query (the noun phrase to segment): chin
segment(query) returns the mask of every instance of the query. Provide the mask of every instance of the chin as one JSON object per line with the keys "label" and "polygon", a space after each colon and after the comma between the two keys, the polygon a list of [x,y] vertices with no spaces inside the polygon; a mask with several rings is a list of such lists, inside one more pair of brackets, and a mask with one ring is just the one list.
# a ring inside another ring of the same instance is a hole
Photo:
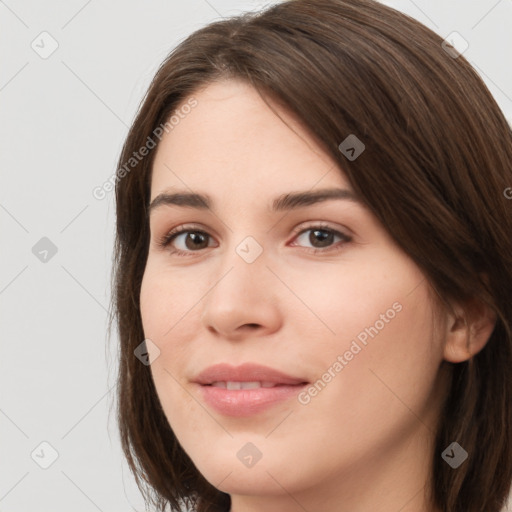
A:
{"label": "chin", "polygon": [[245,468],[234,464],[230,470],[226,472],[222,472],[213,467],[206,468],[201,472],[209,483],[221,491],[229,494],[267,496],[283,494],[282,487],[277,484],[276,481],[282,482],[282,478],[277,477],[275,481],[272,476],[276,477],[276,471],[264,466],[249,468]]}
{"label": "chin", "polygon": [[[267,471],[281,481],[280,475],[285,475],[288,479],[290,475],[290,469],[285,463],[287,458],[274,450],[271,455],[262,441],[256,441],[253,445],[247,436],[240,436],[236,435],[225,442],[212,442],[208,449],[207,444],[200,447],[195,444],[189,452],[187,445],[182,445],[198,470],[209,483],[223,492],[229,493],[254,494],[276,491],[275,481],[270,477]],[[256,448],[255,443],[259,446],[261,451]]]}

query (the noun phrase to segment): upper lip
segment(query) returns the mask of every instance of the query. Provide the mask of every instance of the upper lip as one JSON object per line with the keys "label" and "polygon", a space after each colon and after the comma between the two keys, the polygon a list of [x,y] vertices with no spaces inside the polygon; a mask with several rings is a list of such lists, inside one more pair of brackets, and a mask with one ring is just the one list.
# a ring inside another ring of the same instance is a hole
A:
{"label": "upper lip", "polygon": [[226,363],[221,363],[209,367],[199,373],[192,381],[202,385],[209,385],[215,382],[248,382],[263,381],[278,384],[292,385],[303,384],[307,382],[305,379],[293,377],[270,367],[252,363],[245,363],[239,366],[233,366]]}

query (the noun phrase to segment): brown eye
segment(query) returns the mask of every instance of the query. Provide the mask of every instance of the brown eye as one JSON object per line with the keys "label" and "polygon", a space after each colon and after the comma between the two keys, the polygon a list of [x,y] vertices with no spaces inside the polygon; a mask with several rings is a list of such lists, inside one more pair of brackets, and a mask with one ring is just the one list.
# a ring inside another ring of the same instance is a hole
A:
{"label": "brown eye", "polygon": [[310,230],[311,232],[308,241],[314,245],[317,242],[319,242],[319,247],[325,247],[331,245],[335,236],[334,233],[330,232],[326,230],[318,230]]}
{"label": "brown eye", "polygon": [[[301,240],[311,244],[310,251],[315,252],[327,252],[331,249],[338,249],[346,243],[353,239],[349,236],[330,228],[319,226],[314,226],[304,230],[302,230],[296,238],[297,240]],[[337,239],[340,239],[341,244],[334,245]]]}
{"label": "brown eye", "polygon": [[[208,246],[208,236],[206,233],[190,231],[184,233],[185,237],[185,245],[187,249],[194,250],[202,249]],[[206,239],[206,245],[204,244]]]}
{"label": "brown eye", "polygon": [[[193,229],[189,226],[183,226],[183,227],[175,229],[162,237],[158,243],[161,247],[169,250],[171,254],[179,256],[190,256],[212,246],[209,242],[213,240],[209,234],[201,230]],[[304,240],[310,247],[305,246],[304,249],[309,252],[316,253],[327,253],[333,251],[341,250],[346,243],[351,241],[352,237],[341,232],[325,226],[317,225],[301,231],[295,238],[297,240],[302,240],[302,244],[293,243],[292,246],[303,246]]]}
{"label": "brown eye", "polygon": [[208,247],[209,235],[203,231],[187,229],[178,229],[164,236],[160,243],[162,247],[174,246],[171,252],[183,253],[184,252],[190,251],[194,252]]}

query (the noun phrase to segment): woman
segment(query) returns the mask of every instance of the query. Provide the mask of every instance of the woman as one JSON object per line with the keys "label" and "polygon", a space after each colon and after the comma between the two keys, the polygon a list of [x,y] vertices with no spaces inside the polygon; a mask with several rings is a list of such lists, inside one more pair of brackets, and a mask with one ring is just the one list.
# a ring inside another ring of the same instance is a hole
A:
{"label": "woman", "polygon": [[512,482],[512,348],[512,203],[505,192],[512,186],[512,132],[495,101],[467,61],[419,22],[371,0],[293,0],[259,13],[219,21],[197,31],[175,48],[157,72],[128,135],[120,159],[116,186],[117,218],[114,309],[120,334],[119,422],[123,448],[141,489],[158,510],[188,506],[197,511],[303,511],[500,512]]}

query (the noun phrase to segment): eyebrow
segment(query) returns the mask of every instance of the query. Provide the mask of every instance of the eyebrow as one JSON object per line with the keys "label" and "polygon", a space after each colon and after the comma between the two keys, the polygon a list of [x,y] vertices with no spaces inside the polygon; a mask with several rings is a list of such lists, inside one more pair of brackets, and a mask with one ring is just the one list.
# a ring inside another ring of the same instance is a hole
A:
{"label": "eyebrow", "polygon": [[[272,203],[272,211],[275,212],[287,211],[301,208],[329,200],[348,200],[357,203],[362,203],[355,193],[346,189],[329,188],[320,190],[286,193],[274,199]],[[186,192],[177,192],[175,193],[162,193],[155,197],[149,206],[148,211],[149,214],[156,209],[164,205],[174,205],[183,207],[194,208],[202,210],[211,209],[214,203],[211,197],[206,194]]]}

